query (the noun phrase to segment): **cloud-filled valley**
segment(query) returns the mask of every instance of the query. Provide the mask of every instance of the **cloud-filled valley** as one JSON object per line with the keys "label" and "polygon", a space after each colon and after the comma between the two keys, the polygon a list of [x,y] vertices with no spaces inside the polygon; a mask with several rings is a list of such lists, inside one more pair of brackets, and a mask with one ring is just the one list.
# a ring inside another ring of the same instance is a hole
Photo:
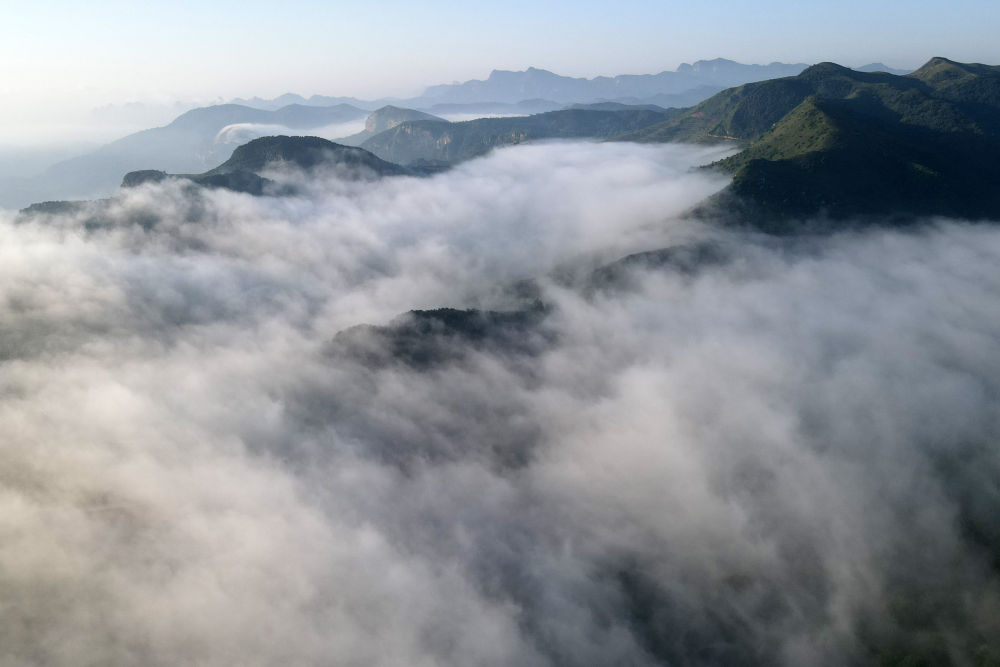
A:
{"label": "cloud-filled valley", "polygon": [[[944,219],[816,237],[779,238],[709,225],[684,214],[728,181],[696,167],[731,154],[718,147],[545,141],[501,150],[428,178],[341,179],[335,174],[269,173],[299,187],[294,197],[257,197],[166,182],[123,191],[92,223],[65,213],[0,219],[0,443],[4,484],[0,486],[0,662],[6,665],[250,665],[865,664],[901,649],[957,661],[984,653],[1000,631],[1000,453],[1000,231],[992,225]],[[452,334],[432,321],[427,336],[441,355],[418,365],[386,348],[410,311],[445,307],[503,313],[538,307],[514,348]],[[719,249],[719,260],[690,267],[635,265],[620,286],[587,283],[595,270],[633,253],[694,244]]]}

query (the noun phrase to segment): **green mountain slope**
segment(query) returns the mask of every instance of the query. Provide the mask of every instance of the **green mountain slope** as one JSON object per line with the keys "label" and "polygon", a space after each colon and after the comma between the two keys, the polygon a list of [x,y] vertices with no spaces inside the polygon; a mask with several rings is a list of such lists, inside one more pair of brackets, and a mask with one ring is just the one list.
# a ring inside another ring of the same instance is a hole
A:
{"label": "green mountain slope", "polygon": [[206,176],[226,174],[240,171],[258,173],[268,168],[287,166],[308,170],[320,167],[338,167],[369,172],[379,176],[405,174],[406,170],[397,165],[384,161],[366,150],[356,147],[345,146],[318,137],[304,136],[271,136],[256,139],[236,148],[229,159],[217,167],[205,172]]}
{"label": "green mountain slope", "polygon": [[229,159],[217,167],[200,174],[170,174],[157,170],[144,170],[129,172],[123,178],[122,187],[129,188],[173,178],[186,180],[205,187],[226,189],[258,195],[272,190],[275,194],[285,193],[287,189],[276,188],[274,183],[263,175],[269,170],[287,168],[309,171],[318,169],[333,170],[340,176],[348,178],[360,178],[409,174],[411,171],[383,160],[360,148],[340,145],[318,137],[288,136],[274,136],[256,139],[236,148]]}
{"label": "green mountain slope", "polygon": [[494,148],[521,143],[532,140],[558,138],[585,138],[604,139],[661,122],[679,110],[656,111],[642,110],[606,111],[569,109],[521,117],[485,118],[462,122],[425,121],[405,122],[364,142],[361,146],[384,159],[398,164],[455,163],[485,154]]}
{"label": "green mountain slope", "polygon": [[935,57],[919,70],[907,76],[860,72],[829,63],[812,66],[798,76],[741,86],[723,92],[671,120],[617,138],[636,141],[729,141],[745,147],[742,152],[715,165],[733,173],[733,184],[712,202],[733,209],[759,226],[775,231],[787,231],[790,220],[818,215],[836,219],[870,215],[889,216],[902,220],[925,215],[949,215],[975,218],[1000,216],[1000,193],[994,185],[1000,180],[1000,67],[958,63]]}

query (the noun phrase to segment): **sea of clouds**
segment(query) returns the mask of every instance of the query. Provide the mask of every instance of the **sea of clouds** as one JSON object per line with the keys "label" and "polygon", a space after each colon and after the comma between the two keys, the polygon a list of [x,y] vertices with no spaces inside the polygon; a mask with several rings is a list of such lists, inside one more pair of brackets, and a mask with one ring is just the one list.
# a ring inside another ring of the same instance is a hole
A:
{"label": "sea of clouds", "polygon": [[[9,665],[829,665],[862,664],[904,650],[970,664],[1000,633],[1000,271],[1000,228],[938,219],[917,226],[782,240],[689,220],[684,211],[724,186],[725,178],[693,168],[723,155],[714,148],[554,142],[506,149],[432,177],[350,181],[295,175],[300,195],[258,198],[167,183],[129,191],[95,214],[0,218],[0,664]],[[514,350],[442,335],[451,354],[424,366],[390,358],[377,363],[337,345],[337,333],[362,324],[389,325],[411,308],[512,308],[508,286],[531,279],[546,307],[529,346]],[[696,243],[718,248],[722,259],[686,270],[636,265],[627,284],[585,288],[589,271],[631,253]]]}

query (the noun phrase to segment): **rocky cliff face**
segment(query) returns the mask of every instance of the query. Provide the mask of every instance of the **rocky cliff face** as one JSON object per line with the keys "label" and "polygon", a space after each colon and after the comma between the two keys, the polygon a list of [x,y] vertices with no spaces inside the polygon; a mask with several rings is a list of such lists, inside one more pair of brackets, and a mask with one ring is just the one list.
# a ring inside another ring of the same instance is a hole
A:
{"label": "rocky cliff face", "polygon": [[365,131],[371,136],[393,128],[407,121],[426,120],[444,120],[436,116],[416,110],[389,106],[385,106],[371,113],[366,120]]}

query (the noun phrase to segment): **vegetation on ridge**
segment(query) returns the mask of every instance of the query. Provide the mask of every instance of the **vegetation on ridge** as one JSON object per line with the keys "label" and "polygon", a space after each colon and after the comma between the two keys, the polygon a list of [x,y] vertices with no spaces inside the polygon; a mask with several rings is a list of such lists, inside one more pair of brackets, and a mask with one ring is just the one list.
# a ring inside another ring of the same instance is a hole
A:
{"label": "vegetation on ridge", "polygon": [[1000,67],[957,63],[936,57],[914,73],[904,76],[875,72],[859,72],[830,63],[814,65],[797,76],[741,86],[723,92],[671,120],[616,137],[624,141],[737,141],[745,150],[716,164],[734,175],[733,184],[713,202],[736,210],[738,215],[770,231],[787,231],[795,225],[789,221],[818,215],[833,219],[875,215],[903,220],[926,215],[946,215],[974,218],[1000,216],[1000,194],[994,186],[1000,176]]}

